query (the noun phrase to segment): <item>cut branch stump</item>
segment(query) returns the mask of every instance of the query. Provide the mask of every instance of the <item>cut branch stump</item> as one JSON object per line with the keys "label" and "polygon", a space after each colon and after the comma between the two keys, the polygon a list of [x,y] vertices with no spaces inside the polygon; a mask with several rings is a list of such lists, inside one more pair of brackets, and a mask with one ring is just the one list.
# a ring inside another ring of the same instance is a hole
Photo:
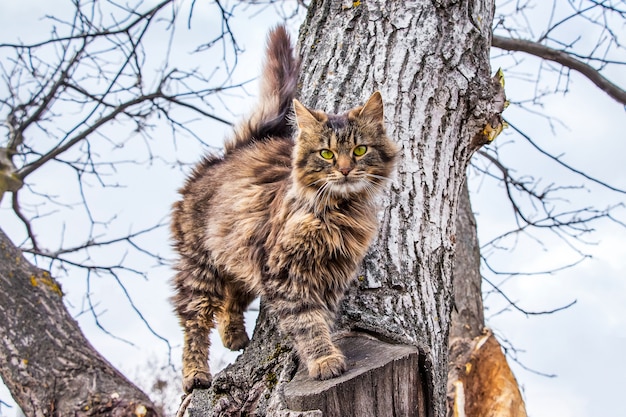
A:
{"label": "cut branch stump", "polygon": [[340,339],[336,342],[346,356],[349,371],[340,377],[322,381],[313,380],[308,375],[306,370],[301,368],[292,381],[285,385],[284,391],[285,403],[290,410],[297,411],[319,410],[324,417],[356,416],[365,417],[409,417],[426,416],[427,391],[420,373],[419,354],[417,347],[386,343],[364,335],[351,335]]}

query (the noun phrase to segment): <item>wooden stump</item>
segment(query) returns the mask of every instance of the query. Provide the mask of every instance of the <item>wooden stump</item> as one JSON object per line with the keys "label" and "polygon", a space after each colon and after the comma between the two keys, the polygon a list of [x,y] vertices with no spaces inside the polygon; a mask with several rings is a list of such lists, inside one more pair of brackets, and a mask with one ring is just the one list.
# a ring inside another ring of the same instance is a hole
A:
{"label": "wooden stump", "polygon": [[419,354],[417,347],[385,343],[365,335],[349,335],[336,342],[347,357],[348,371],[340,377],[324,381],[311,380],[305,369],[300,369],[292,381],[285,385],[284,394],[285,403],[290,410],[297,411],[319,410],[324,417],[344,417],[349,416],[370,417],[414,417],[427,415],[427,394],[424,381],[420,373]]}
{"label": "wooden stump", "polygon": [[[417,417],[432,416],[431,391],[427,381],[428,370],[416,347],[404,345],[385,343],[366,334],[352,332],[343,335],[336,341],[347,359],[348,371],[338,378],[322,381],[311,379],[305,369],[295,370],[295,363],[280,370],[271,367],[260,370],[249,364],[240,363],[228,368],[214,379],[212,388],[207,390],[195,390],[182,404],[177,416],[194,417],[216,417],[256,415],[270,417]],[[254,382],[247,390],[233,389],[233,380],[241,377]],[[267,349],[261,349],[253,355],[260,361],[267,356]],[[293,353],[285,351],[286,356],[293,358]]]}

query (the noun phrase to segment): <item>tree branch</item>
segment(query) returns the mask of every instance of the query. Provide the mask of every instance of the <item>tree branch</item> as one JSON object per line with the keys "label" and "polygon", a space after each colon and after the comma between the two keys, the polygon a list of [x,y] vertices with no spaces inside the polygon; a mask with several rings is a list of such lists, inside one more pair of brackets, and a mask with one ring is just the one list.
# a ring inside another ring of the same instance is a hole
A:
{"label": "tree branch", "polygon": [[540,147],[526,134],[520,129],[507,120],[507,124],[521,136],[530,143],[529,144],[542,154],[548,157],[563,167],[572,172],[583,177],[588,180],[608,189],[622,194],[626,194],[626,190],[621,189],[611,185],[606,182],[593,177],[578,169],[562,161],[561,158],[551,154]]}
{"label": "tree branch", "polygon": [[88,415],[96,417],[113,416],[134,416],[157,417],[158,413],[150,399],[98,354],[84,337],[77,323],[68,313],[63,302],[63,293],[58,283],[48,272],[40,270],[28,262],[0,229],[0,255],[5,261],[0,264],[0,286],[4,289],[0,294],[0,352],[0,375],[24,413],[30,415]]}
{"label": "tree branch", "polygon": [[493,35],[492,42],[492,46],[501,49],[509,51],[518,51],[527,53],[543,59],[552,61],[577,71],[583,75],[592,82],[599,88],[615,100],[626,106],[626,91],[610,81],[601,74],[598,70],[565,52],[557,50],[535,42],[522,39],[515,39]]}
{"label": "tree branch", "polygon": [[555,313],[569,308],[576,304],[578,300],[574,300],[565,305],[550,310],[536,311],[530,311],[522,308],[517,305],[517,303],[512,300],[495,284],[485,277],[483,275],[483,280],[486,282],[509,303],[509,305],[526,316],[543,315],[547,315]]}
{"label": "tree branch", "polygon": [[[125,26],[118,26],[119,23],[115,24],[110,28],[103,28],[98,31],[90,32],[83,32],[67,36],[57,37],[52,37],[44,41],[29,44],[17,43],[0,43],[0,48],[17,48],[34,49],[54,43],[65,42],[76,40],[82,40],[89,41],[98,37],[108,37],[128,33],[134,27],[139,24],[156,16],[159,11],[172,2],[172,0],[165,0],[143,13],[138,13],[137,10],[129,9],[128,12],[133,16],[137,17]],[[56,19],[54,16],[47,16],[58,23],[67,25],[72,28],[76,28],[77,22],[67,22]],[[92,29],[94,26],[91,22],[87,22]]]}

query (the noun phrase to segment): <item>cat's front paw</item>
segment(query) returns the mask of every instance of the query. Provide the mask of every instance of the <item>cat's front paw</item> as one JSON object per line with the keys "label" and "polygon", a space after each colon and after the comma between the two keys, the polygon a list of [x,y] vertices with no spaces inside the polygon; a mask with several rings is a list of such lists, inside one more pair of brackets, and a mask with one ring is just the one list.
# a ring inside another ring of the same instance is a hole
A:
{"label": "cat's front paw", "polygon": [[182,382],[184,391],[189,394],[195,389],[203,389],[211,387],[212,379],[210,373],[196,370],[191,372],[187,375],[183,375],[183,380]]}
{"label": "cat's front paw", "polygon": [[315,359],[308,364],[309,377],[322,380],[333,378],[342,375],[346,370],[345,357],[340,353],[334,354]]}
{"label": "cat's front paw", "polygon": [[249,338],[245,330],[234,329],[230,329],[226,328],[225,331],[221,331],[221,338],[224,346],[233,351],[236,351],[245,348],[249,343]]}

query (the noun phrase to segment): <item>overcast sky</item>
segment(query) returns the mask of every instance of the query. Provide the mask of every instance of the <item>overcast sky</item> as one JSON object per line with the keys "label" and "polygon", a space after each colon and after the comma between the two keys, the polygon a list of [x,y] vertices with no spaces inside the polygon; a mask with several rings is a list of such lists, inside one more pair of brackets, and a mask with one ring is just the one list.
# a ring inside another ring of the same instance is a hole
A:
{"label": "overcast sky", "polygon": [[[499,242],[506,250],[486,250],[489,263],[500,271],[526,272],[534,275],[494,275],[485,270],[485,275],[521,308],[529,312],[552,310],[576,301],[572,308],[550,315],[528,316],[510,307],[503,297],[484,284],[488,324],[523,365],[512,363],[512,368],[522,387],[529,415],[533,417],[571,417],[618,415],[622,410],[617,399],[624,385],[626,341],[626,231],[615,223],[605,220],[593,224],[594,232],[584,237],[589,244],[563,239],[552,233],[534,233]],[[567,93],[545,97],[542,106],[529,106],[532,110],[548,114],[561,121],[552,126],[546,120],[516,106],[506,109],[505,117],[549,151],[563,155],[563,160],[588,174],[625,190],[626,118],[623,108],[580,76],[572,74]],[[116,281],[93,278],[90,289],[96,296],[101,323],[118,338],[131,341],[133,346],[109,336],[95,325],[93,316],[84,312],[86,284],[84,280],[63,280],[67,304],[96,348],[131,377],[150,360],[163,364],[167,363],[168,345],[152,335],[126,302]],[[102,217],[118,215],[110,228],[111,232],[140,228],[163,219],[177,197],[176,190],[183,182],[185,172],[156,161],[148,167],[119,169],[132,180],[113,196],[94,191],[93,201],[103,207]],[[517,174],[541,178],[540,187],[553,183],[587,188],[563,191],[556,207],[560,212],[591,206],[600,210],[624,202],[624,196],[588,182],[559,167],[521,140],[509,128],[490,148]],[[182,336],[169,302],[171,270],[162,267],[150,269],[147,281],[133,277],[122,278],[132,298],[156,332],[169,340],[173,349],[172,360],[178,365]],[[474,172],[470,180],[473,206],[477,216],[481,244],[514,227],[511,212],[501,185],[497,181]],[[63,1],[23,0],[3,3],[0,15],[0,42],[35,39],[48,33],[47,24],[40,16],[56,13]],[[258,75],[266,31],[280,19],[267,9],[262,15],[233,20],[233,28],[245,52],[235,76],[242,81]],[[523,66],[507,71],[513,63],[509,58],[497,58],[493,65],[505,68],[506,90],[512,101],[522,101],[532,96],[532,84],[523,81],[537,75],[539,60],[520,56]],[[0,209],[0,226],[18,243],[23,237],[22,227],[10,213],[6,198]],[[65,222],[67,239],[71,239],[71,212],[63,219],[51,215],[42,236],[53,241]],[[190,30],[181,26],[181,37],[188,42],[203,35],[203,26],[212,23],[196,9]],[[255,98],[239,93],[231,95],[230,113],[219,114],[230,121],[248,108]],[[34,178],[40,186],[63,192],[63,173],[61,169]],[[199,144],[178,143],[179,159],[188,162],[196,161],[202,152]],[[221,359],[233,360],[236,354],[223,352],[219,338],[214,337],[212,360],[213,370],[223,365]],[[207,123],[207,142],[219,146],[227,129],[218,123]],[[165,256],[172,257],[166,230],[162,229],[150,238],[161,243],[159,251]],[[159,131],[154,146],[170,153],[172,144],[165,131]],[[574,267],[553,274],[536,274],[578,261],[584,254],[590,257]],[[621,69],[607,73],[616,84],[626,87],[626,72]],[[0,417],[14,416],[14,409],[0,407]],[[622,222],[626,220],[624,208],[617,208],[614,213]],[[0,400],[11,403],[6,391],[0,390]],[[183,55],[190,47],[184,44],[178,47]],[[252,95],[257,91],[254,83],[247,88]],[[128,144],[129,152],[142,145]],[[476,166],[486,166],[477,156]],[[153,266],[145,260],[146,268]]]}

